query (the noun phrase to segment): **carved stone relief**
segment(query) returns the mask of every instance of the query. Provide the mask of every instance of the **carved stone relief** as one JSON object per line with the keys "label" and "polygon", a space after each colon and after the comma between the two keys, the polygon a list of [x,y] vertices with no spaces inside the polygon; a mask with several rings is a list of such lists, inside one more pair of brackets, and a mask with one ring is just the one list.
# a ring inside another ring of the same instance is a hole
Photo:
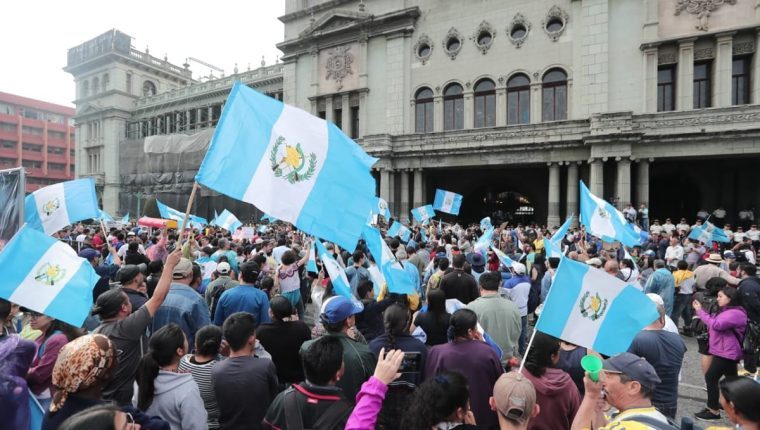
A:
{"label": "carved stone relief", "polygon": [[494,29],[490,23],[484,20],[479,25],[474,32],[470,39],[475,43],[476,47],[480,50],[482,54],[486,54],[492,45],[495,37],[496,33]]}
{"label": "carved stone relief", "polygon": [[658,65],[676,64],[677,62],[677,54],[675,53],[659,53],[658,56]]}
{"label": "carved stone relief", "polygon": [[462,46],[462,38],[459,32],[455,27],[451,27],[443,39],[443,48],[447,55],[453,60],[455,59],[458,54],[461,50]]}
{"label": "carved stone relief", "polygon": [[735,43],[732,47],[733,55],[740,55],[753,53],[755,50],[754,42],[748,41],[749,42]]}
{"label": "carved stone relief", "polygon": [[737,0],[677,0],[674,15],[678,15],[685,10],[688,14],[696,15],[697,20],[696,29],[702,31],[709,31],[708,22],[711,13],[717,10],[725,4],[735,5]]}
{"label": "carved stone relief", "polygon": [[[526,41],[531,29],[531,24],[521,13],[517,13],[513,18],[507,29],[507,37],[516,48],[520,48],[525,41]],[[513,32],[517,32],[517,34],[513,36]],[[518,31],[522,29],[525,32]],[[520,37],[519,33],[523,33]]]}
{"label": "carved stone relief", "polygon": [[434,46],[432,40],[425,34],[421,34],[418,39],[413,48],[415,57],[424,64],[431,58],[432,52]]}
{"label": "carved stone relief", "polygon": [[328,80],[332,79],[338,84],[337,89],[341,90],[343,86],[342,81],[348,75],[353,73],[351,66],[354,60],[354,56],[350,51],[350,47],[346,46],[341,46],[333,49],[328,56],[326,66],[327,73],[325,79]]}
{"label": "carved stone relief", "polygon": [[[551,38],[551,40],[556,42],[564,32],[567,27],[569,19],[569,14],[558,6],[554,5],[549,11],[542,22],[542,26],[547,35]],[[561,27],[555,30],[550,30],[548,24],[558,20],[561,22]]]}
{"label": "carved stone relief", "polygon": [[704,48],[700,49],[695,49],[694,52],[694,61],[699,60],[712,59],[715,57],[713,48]]}

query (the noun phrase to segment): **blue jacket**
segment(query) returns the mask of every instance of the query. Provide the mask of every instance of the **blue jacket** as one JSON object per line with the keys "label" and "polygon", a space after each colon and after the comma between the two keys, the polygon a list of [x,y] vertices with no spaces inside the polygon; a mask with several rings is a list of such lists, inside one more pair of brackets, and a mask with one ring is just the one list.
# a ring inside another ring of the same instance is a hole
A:
{"label": "blue jacket", "polygon": [[246,312],[253,315],[257,326],[263,323],[270,321],[268,313],[269,306],[269,302],[267,294],[253,285],[241,284],[224,292],[220,298],[214,316],[214,324],[218,326],[222,326],[227,317],[236,312]]}
{"label": "blue jacket", "polygon": [[210,324],[210,319],[208,306],[202,296],[195,290],[187,285],[176,283],[172,283],[170,287],[168,295],[154,316],[153,319],[151,332],[154,333],[162,327],[171,323],[177,324],[181,327],[187,338],[188,344],[192,350],[194,346],[194,337],[196,332],[202,327]]}
{"label": "blue jacket", "polygon": [[505,281],[504,282],[502,287],[506,289],[511,289],[515,287],[517,285],[524,282],[530,283],[531,282],[530,278],[526,275],[517,275],[510,278]]}
{"label": "blue jacket", "polygon": [[675,281],[673,276],[667,268],[662,268],[657,270],[648,278],[645,286],[644,293],[654,293],[660,295],[663,299],[665,309],[667,315],[672,314],[674,298],[675,290]]}

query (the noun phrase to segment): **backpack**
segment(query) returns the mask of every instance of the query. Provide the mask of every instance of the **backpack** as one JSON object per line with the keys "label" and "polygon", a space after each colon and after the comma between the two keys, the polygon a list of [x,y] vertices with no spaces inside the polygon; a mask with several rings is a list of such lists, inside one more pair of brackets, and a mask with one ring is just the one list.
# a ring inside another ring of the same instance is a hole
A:
{"label": "backpack", "polygon": [[297,399],[297,391],[294,390],[284,395],[283,403],[286,426],[287,430],[338,430],[337,426],[346,421],[353,408],[349,403],[343,400],[339,400],[330,405],[314,424],[311,429],[305,429],[302,418]]}
{"label": "backpack", "polygon": [[743,353],[746,355],[757,355],[760,351],[760,323],[748,319],[742,344]]}
{"label": "backpack", "polygon": [[222,295],[226,290],[225,285],[220,284],[214,291],[211,299],[210,312],[210,317],[212,321],[213,321],[217,307],[219,301]]}

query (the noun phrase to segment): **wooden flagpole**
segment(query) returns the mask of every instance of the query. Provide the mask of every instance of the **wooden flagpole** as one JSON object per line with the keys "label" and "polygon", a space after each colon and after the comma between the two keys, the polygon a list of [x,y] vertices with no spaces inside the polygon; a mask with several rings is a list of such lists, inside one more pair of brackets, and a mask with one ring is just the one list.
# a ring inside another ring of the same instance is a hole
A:
{"label": "wooden flagpole", "polygon": [[181,248],[182,245],[182,241],[184,238],[185,230],[189,217],[196,193],[199,187],[198,183],[195,181],[189,198],[180,232],[179,231],[178,243]]}

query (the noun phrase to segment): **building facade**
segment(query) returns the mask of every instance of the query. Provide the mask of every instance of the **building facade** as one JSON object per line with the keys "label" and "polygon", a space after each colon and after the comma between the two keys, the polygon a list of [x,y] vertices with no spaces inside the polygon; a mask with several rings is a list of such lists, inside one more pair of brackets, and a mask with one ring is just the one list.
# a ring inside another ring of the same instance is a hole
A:
{"label": "building facade", "polygon": [[[648,203],[652,217],[694,217],[699,210],[725,209],[728,220],[736,221],[739,213],[760,207],[759,172],[753,168],[760,159],[760,59],[756,54],[760,24],[759,0],[588,0],[451,2],[443,0],[286,0],[284,40],[278,44],[283,59],[263,79],[259,68],[249,84],[335,123],[380,160],[375,167],[379,195],[388,201],[395,216],[408,220],[410,209],[431,201],[436,187],[465,195],[461,217],[470,220],[489,215],[498,219],[531,220],[557,226],[565,216],[578,213],[578,180],[582,178],[594,193],[619,205]],[[130,107],[122,137],[114,146],[127,141],[127,134],[177,133],[176,124],[190,123],[189,117],[215,119],[214,102],[221,103],[234,77],[203,83],[190,82],[182,89],[163,88],[155,95],[143,97],[136,93]]]}
{"label": "building facade", "polygon": [[73,124],[74,109],[68,107],[6,93],[0,91],[0,169],[24,167],[26,172],[26,193],[30,193],[42,187],[75,178],[75,136]]}

